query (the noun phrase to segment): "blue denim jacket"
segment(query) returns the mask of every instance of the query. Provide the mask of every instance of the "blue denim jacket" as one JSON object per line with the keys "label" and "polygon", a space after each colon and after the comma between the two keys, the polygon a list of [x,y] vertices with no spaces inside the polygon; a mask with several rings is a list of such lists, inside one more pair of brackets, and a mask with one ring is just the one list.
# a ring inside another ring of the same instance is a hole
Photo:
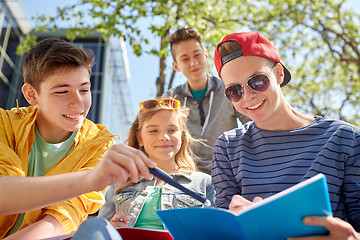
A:
{"label": "blue denim jacket", "polygon": [[[134,226],[145,202],[148,193],[147,188],[149,186],[155,186],[156,177],[150,180],[141,179],[138,183],[115,193],[115,190],[119,185],[113,185],[106,191],[105,198],[105,203],[101,208],[97,217],[102,217],[110,220],[117,211],[125,212],[130,218],[130,223]],[[212,206],[214,206],[215,197],[215,193],[211,183],[211,179],[210,175],[200,172],[194,172],[190,173],[181,173],[169,174],[173,179],[189,189],[210,200]],[[201,202],[188,195],[168,184],[165,182],[162,188],[161,203],[161,210],[177,208],[198,207],[202,206]]]}

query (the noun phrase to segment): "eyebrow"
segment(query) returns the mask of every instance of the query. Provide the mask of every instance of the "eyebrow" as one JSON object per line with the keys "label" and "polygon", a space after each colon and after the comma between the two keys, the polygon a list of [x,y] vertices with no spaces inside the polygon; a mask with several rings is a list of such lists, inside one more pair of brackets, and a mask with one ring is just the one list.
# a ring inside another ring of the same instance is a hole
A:
{"label": "eyebrow", "polygon": [[[247,81],[251,78],[255,76],[260,74],[264,74],[268,76],[269,77],[268,75],[270,74],[263,71],[257,70],[257,71],[244,80],[241,80],[230,84],[225,86],[226,87],[233,86],[231,85],[238,84],[246,84]],[[241,82],[244,81],[243,83]]]}
{"label": "eyebrow", "polygon": [[[201,49],[196,49],[196,50],[191,53],[194,53],[201,52]],[[179,58],[186,57],[187,57],[187,54],[186,54],[179,56]]]}
{"label": "eyebrow", "polygon": [[158,127],[160,125],[149,125],[144,128]]}
{"label": "eyebrow", "polygon": [[[154,125],[149,125],[144,128],[147,128],[158,127],[161,125],[157,124],[152,124]],[[178,127],[178,125],[172,124],[170,125],[166,126],[168,127]]]}
{"label": "eyebrow", "polygon": [[[68,84],[60,84],[53,86],[51,89],[61,88],[66,87],[70,87],[70,85]],[[91,83],[92,82],[88,81],[83,83],[80,85],[80,87],[88,85],[91,85]]]}

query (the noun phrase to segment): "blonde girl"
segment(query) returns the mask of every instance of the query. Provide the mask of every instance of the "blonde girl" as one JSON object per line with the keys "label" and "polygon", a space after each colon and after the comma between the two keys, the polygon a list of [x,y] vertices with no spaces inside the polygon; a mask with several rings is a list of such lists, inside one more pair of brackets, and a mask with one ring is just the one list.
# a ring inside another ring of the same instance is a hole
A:
{"label": "blonde girl", "polygon": [[[128,140],[128,145],[141,150],[160,168],[165,171],[176,181],[206,198],[214,205],[214,191],[211,185],[211,177],[207,174],[197,171],[196,166],[193,160],[191,148],[195,141],[191,136],[186,126],[186,122],[188,114],[188,108],[181,107],[179,101],[171,98],[165,99],[151,99],[140,103],[139,112],[130,130]],[[103,217],[109,220],[114,227],[128,227],[128,224],[135,227],[153,229],[164,229],[163,224],[157,216],[154,210],[193,207],[199,207],[203,204],[197,200],[155,177],[152,180],[140,179],[138,183],[128,182],[110,187],[105,196],[106,202],[99,212],[99,217]]]}

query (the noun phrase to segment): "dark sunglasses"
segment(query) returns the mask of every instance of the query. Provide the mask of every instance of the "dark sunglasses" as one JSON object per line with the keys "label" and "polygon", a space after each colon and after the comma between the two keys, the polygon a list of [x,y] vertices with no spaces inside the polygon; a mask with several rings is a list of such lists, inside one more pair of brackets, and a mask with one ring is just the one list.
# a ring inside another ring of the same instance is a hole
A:
{"label": "dark sunglasses", "polygon": [[[267,74],[263,73],[259,73],[251,77],[247,80],[246,85],[251,89],[257,92],[263,92],[267,90],[270,85],[270,80]],[[244,87],[240,83],[236,83],[231,85],[225,89],[225,94],[228,99],[233,102],[237,102],[240,101],[244,93]],[[276,64],[271,68],[271,72]]]}
{"label": "dark sunglasses", "polygon": [[142,108],[146,110],[150,110],[157,107],[161,104],[161,105],[169,107],[173,109],[176,109],[181,107],[181,105],[180,101],[175,99],[168,98],[166,99],[152,99],[141,102],[139,106],[139,112],[141,109]]}

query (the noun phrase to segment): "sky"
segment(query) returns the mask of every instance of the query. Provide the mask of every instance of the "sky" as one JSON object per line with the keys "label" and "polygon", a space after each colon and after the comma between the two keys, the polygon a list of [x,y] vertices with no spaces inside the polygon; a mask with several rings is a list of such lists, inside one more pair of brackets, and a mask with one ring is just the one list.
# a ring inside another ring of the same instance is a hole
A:
{"label": "sky", "polygon": [[[159,74],[159,59],[156,57],[148,54],[144,54],[139,57],[133,54],[131,47],[127,43],[127,52],[130,70],[130,84],[131,106],[133,117],[137,114],[139,103],[144,100],[156,97],[156,87],[155,83],[156,79]],[[76,2],[76,0],[20,0],[22,3],[25,11],[30,19],[37,13],[42,14],[55,14],[56,7]],[[345,3],[356,12],[360,13],[360,7],[359,0],[349,0]],[[176,75],[173,86],[176,86],[185,82],[186,78],[181,73]],[[167,75],[171,74],[171,60],[169,57],[168,62]],[[149,43],[158,46],[157,42],[154,41]],[[210,58],[208,64],[213,64],[213,62]]]}

